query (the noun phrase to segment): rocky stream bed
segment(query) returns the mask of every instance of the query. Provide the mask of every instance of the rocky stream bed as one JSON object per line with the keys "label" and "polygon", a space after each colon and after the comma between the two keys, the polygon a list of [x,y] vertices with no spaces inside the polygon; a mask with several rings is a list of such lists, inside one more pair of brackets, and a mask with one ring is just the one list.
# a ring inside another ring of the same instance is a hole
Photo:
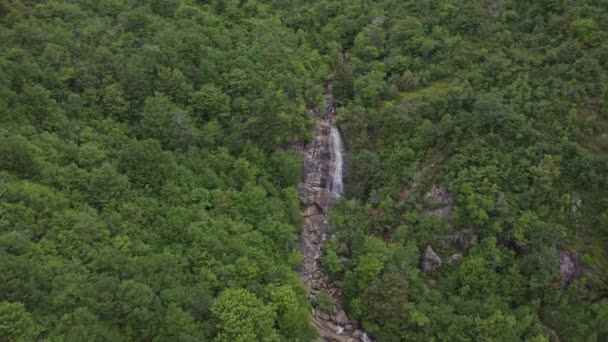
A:
{"label": "rocky stream bed", "polygon": [[[343,194],[342,174],[343,162],[343,147],[339,131],[335,125],[336,111],[331,91],[331,84],[327,88],[326,108],[322,116],[315,112],[315,125],[313,133],[314,140],[304,147],[304,163],[303,182],[300,189],[300,198],[302,205],[304,221],[300,241],[304,261],[300,269],[300,277],[309,290],[309,299],[313,306],[313,312],[312,323],[318,332],[320,337],[327,341],[359,341],[366,342],[371,340],[359,326],[358,322],[350,318],[344,310],[342,293],[339,284],[330,282],[321,265],[322,246],[326,236],[327,220],[328,212],[336,201]],[[327,293],[333,297],[336,303],[333,312],[327,313],[319,309],[316,304],[318,296],[323,292]]]}

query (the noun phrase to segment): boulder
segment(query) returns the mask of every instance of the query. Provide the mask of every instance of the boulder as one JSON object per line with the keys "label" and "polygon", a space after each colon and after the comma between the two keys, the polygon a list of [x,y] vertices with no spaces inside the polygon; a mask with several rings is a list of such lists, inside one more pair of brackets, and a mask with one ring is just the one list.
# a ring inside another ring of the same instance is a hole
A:
{"label": "boulder", "polygon": [[330,320],[330,315],[320,310],[317,310],[316,314],[319,318],[323,320],[328,321]]}
{"label": "boulder", "polygon": [[442,262],[441,258],[437,255],[430,245],[429,244],[424,251],[422,259],[422,270],[426,273],[430,273],[434,271],[439,267],[441,266]]}
{"label": "boulder", "polygon": [[348,322],[348,318],[344,310],[340,309],[339,308],[332,316],[332,321],[341,326],[343,326],[347,324]]}
{"label": "boulder", "polygon": [[579,260],[577,251],[559,251],[559,266],[560,278],[564,283],[568,283],[580,277],[582,273],[583,269],[582,265]]}

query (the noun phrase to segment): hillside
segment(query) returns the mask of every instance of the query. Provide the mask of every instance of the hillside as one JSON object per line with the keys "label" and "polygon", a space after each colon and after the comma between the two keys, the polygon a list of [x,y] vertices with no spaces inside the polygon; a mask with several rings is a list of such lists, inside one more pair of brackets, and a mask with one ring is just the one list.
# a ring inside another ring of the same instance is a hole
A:
{"label": "hillside", "polygon": [[[0,341],[315,341],[321,329],[313,324],[341,321],[336,337],[347,327],[378,341],[603,341],[608,339],[608,4],[605,0],[562,1],[462,0],[228,1],[224,0],[0,0]],[[324,279],[322,289],[302,278],[313,253],[314,271]],[[330,189],[333,197],[306,199],[310,183],[317,193]],[[315,239],[314,251],[299,240],[310,226]],[[317,215],[311,226],[307,212]]]}

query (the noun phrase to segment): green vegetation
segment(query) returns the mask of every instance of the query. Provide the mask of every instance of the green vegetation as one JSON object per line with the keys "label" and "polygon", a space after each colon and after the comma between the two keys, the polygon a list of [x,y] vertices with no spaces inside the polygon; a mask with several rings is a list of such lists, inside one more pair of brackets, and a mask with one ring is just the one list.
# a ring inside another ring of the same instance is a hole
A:
{"label": "green vegetation", "polygon": [[[317,49],[330,53],[335,41],[349,52],[344,59],[336,59],[336,94],[343,105],[338,116],[352,155],[347,198],[334,209],[330,222],[334,235],[322,260],[334,279],[343,280],[348,309],[378,341],[510,341],[523,340],[546,341],[556,335],[563,341],[602,341],[608,338],[607,266],[608,152],[606,145],[608,58],[608,8],[605,1],[581,1],[574,4],[561,1],[520,2],[510,1],[362,1],[315,2],[285,19],[307,33]],[[421,257],[429,245],[443,261],[434,272],[422,272]],[[572,280],[560,275],[560,253],[575,253],[573,264],[578,270]],[[335,262],[345,258],[344,268]]]}
{"label": "green vegetation", "polygon": [[321,102],[323,78],[329,73],[317,52],[301,42],[302,38],[261,5],[204,5],[187,1],[0,1],[0,120],[0,341],[48,340],[55,341],[201,341],[251,341],[263,335],[266,340],[311,340],[310,311],[303,286],[294,272],[298,262],[297,241],[300,221],[296,188],[300,177],[301,157],[280,147],[294,140],[307,139],[311,126],[304,109]]}
{"label": "green vegetation", "polygon": [[[298,251],[300,156],[286,147],[294,141],[309,141],[312,123],[305,110],[323,106],[323,83],[331,76],[339,109],[339,122],[350,156],[346,198],[339,202],[329,218],[334,237],[329,239],[322,258],[331,279],[342,281],[347,309],[377,341],[550,341],[606,341],[608,337],[608,4],[605,0],[562,1],[360,0],[315,1],[135,0],[0,0],[0,341],[314,341],[305,289],[295,273],[301,257]],[[422,271],[421,256],[430,245],[443,261],[433,272]],[[573,255],[577,275],[566,281],[560,273],[560,253]],[[334,304],[328,295],[317,300],[328,312]],[[442,202],[431,190],[449,199]]]}

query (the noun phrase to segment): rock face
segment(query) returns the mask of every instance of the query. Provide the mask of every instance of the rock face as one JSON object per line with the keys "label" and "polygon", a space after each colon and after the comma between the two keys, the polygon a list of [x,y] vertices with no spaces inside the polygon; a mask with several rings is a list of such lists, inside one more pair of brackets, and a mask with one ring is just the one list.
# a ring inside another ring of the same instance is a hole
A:
{"label": "rock face", "polygon": [[327,341],[371,341],[364,331],[356,328],[360,325],[355,320],[351,320],[343,309],[341,288],[338,283],[330,283],[324,271],[321,263],[322,247],[326,235],[327,213],[335,202],[342,194],[342,145],[340,136],[335,124],[335,108],[333,99],[331,95],[331,84],[327,88],[327,98],[325,112],[322,117],[317,116],[313,134],[314,140],[304,147],[303,181],[300,187],[300,201],[303,209],[304,225],[301,232],[300,241],[300,246],[304,259],[299,271],[300,277],[309,290],[309,300],[315,305],[316,299],[322,292],[326,292],[334,298],[336,305],[333,313],[327,314],[315,307],[313,313],[312,323],[322,338]]}
{"label": "rock face", "polygon": [[327,222],[327,213],[338,196],[330,191],[335,166],[332,160],[330,132],[331,132],[332,121],[327,119],[318,119],[314,131],[314,141],[305,148],[304,173],[304,180],[300,188],[300,200],[304,209],[303,214],[305,222],[301,235],[300,243],[304,261],[300,270],[300,274],[303,280],[315,296],[325,288],[325,277],[320,260]]}
{"label": "rock face", "polygon": [[430,246],[427,246],[423,254],[422,261],[422,270],[426,273],[430,273],[434,271],[443,264],[441,259]]}
{"label": "rock face", "polygon": [[450,237],[450,241],[452,246],[462,252],[466,251],[472,247],[472,246],[477,245],[478,241],[477,236],[471,232],[466,230],[462,230],[464,231],[459,231],[454,234]]}
{"label": "rock face", "polygon": [[452,254],[448,259],[448,263],[451,264],[459,262],[462,258],[464,256],[460,253],[454,253],[456,254]]}
{"label": "rock face", "polygon": [[454,200],[450,193],[444,188],[440,188],[433,186],[424,196],[425,201],[430,203],[432,207],[424,211],[424,214],[428,216],[439,217],[446,217],[450,215],[453,209],[454,204]]}
{"label": "rock face", "polygon": [[569,283],[574,280],[580,277],[583,271],[583,267],[578,258],[578,253],[569,251],[559,251],[559,268],[560,276],[561,280],[565,283]]}

